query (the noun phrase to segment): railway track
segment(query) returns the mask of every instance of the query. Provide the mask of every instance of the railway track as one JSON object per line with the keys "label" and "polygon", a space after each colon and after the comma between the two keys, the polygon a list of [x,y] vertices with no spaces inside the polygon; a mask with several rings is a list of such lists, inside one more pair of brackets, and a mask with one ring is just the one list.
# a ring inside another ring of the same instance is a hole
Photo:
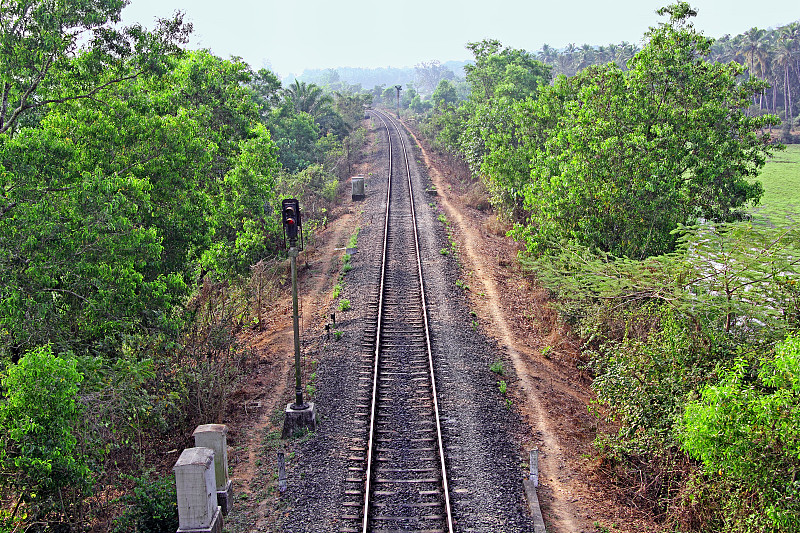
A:
{"label": "railway track", "polygon": [[438,408],[426,304],[413,199],[413,190],[406,146],[397,121],[389,115],[373,110],[372,115],[383,123],[389,144],[388,180],[379,289],[371,301],[365,336],[362,342],[364,359],[361,379],[363,391],[348,457],[349,469],[341,532],[346,533],[377,533],[400,532],[452,533],[453,527]]}

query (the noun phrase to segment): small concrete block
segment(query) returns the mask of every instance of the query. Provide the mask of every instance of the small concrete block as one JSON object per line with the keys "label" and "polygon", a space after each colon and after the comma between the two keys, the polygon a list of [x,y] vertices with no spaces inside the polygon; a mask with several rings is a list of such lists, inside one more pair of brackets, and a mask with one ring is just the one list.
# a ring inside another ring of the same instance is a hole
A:
{"label": "small concrete block", "polygon": [[229,480],[226,489],[222,491],[218,490],[217,493],[217,502],[221,509],[223,515],[227,516],[233,504],[233,499],[232,482]]}
{"label": "small concrete block", "polygon": [[[214,451],[214,464],[216,487],[217,492],[226,491],[229,483],[228,470],[227,442],[226,437],[228,430],[227,426],[222,424],[205,424],[197,427],[193,434],[195,441],[195,446],[209,448]],[[224,509],[222,513],[227,514]]]}
{"label": "small concrete block", "polygon": [[174,466],[179,522],[179,531],[206,531],[213,526],[214,516],[219,513],[216,499],[216,485],[214,471],[214,453],[212,449],[203,447],[185,449]]}
{"label": "small concrete block", "polygon": [[285,412],[285,419],[281,438],[286,439],[305,429],[313,431],[316,429],[316,419],[315,404],[310,401],[305,409],[292,409],[293,403],[288,403]]}
{"label": "small concrete block", "polygon": [[546,533],[546,529],[541,511],[536,488],[531,480],[525,479],[523,483],[528,502],[529,507],[534,523],[534,533]]}
{"label": "small concrete block", "polygon": [[364,177],[355,176],[351,178],[352,190],[351,196],[353,201],[359,200],[363,200],[365,197],[365,188]]}

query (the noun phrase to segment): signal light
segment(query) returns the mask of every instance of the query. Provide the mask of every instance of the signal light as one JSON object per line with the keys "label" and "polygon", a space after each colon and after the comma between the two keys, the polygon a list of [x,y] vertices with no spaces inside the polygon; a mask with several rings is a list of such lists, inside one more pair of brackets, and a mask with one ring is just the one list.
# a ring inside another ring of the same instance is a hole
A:
{"label": "signal light", "polygon": [[282,202],[282,219],[285,235],[290,240],[290,246],[294,246],[300,233],[301,221],[299,203],[297,199],[284,199]]}

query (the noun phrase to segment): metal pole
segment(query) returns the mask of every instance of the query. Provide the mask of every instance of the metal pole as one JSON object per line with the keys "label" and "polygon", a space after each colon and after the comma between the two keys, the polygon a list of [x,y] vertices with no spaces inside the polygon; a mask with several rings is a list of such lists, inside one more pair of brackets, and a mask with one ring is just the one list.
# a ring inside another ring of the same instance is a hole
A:
{"label": "metal pole", "polygon": [[294,341],[295,357],[296,395],[296,400],[294,405],[292,405],[292,409],[299,410],[306,409],[308,406],[304,404],[303,399],[301,380],[301,364],[300,347],[299,324],[298,294],[297,283],[297,272],[296,259],[298,255],[298,251],[296,247],[296,240],[292,239],[290,243],[289,255],[290,259],[292,284],[293,316]]}

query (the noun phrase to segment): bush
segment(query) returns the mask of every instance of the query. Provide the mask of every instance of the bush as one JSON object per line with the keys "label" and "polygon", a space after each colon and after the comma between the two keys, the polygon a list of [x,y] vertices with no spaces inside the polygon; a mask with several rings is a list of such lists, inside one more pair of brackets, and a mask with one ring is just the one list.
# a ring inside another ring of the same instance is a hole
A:
{"label": "bush", "polygon": [[178,527],[178,520],[177,499],[174,475],[170,474],[167,478],[152,479],[150,474],[146,473],[137,478],[131,478],[135,483],[132,492],[122,498],[123,502],[127,504],[127,509],[115,522],[114,532],[159,533],[175,531]]}
{"label": "bush", "polygon": [[0,403],[0,467],[3,472],[2,480],[21,496],[21,500],[45,514],[56,510],[68,513],[63,502],[56,503],[62,488],[74,487],[80,490],[88,485],[90,475],[84,457],[80,452],[73,429],[80,415],[77,399],[78,387],[83,377],[76,369],[76,359],[69,354],[59,357],[53,354],[49,345],[26,352],[17,365],[10,365],[2,379],[2,387],[6,394]]}
{"label": "bush", "polygon": [[[701,399],[688,404],[683,418],[680,435],[684,449],[702,461],[705,472],[709,475],[721,478],[748,491],[754,497],[727,502],[749,510],[749,523],[761,522],[771,531],[800,531],[800,479],[796,479],[800,466],[800,337],[789,335],[773,355],[762,356],[756,365],[741,358],[731,370],[720,372],[721,382],[704,388]],[[736,529],[744,524],[729,524],[726,530]],[[744,526],[744,530],[756,530]]]}

